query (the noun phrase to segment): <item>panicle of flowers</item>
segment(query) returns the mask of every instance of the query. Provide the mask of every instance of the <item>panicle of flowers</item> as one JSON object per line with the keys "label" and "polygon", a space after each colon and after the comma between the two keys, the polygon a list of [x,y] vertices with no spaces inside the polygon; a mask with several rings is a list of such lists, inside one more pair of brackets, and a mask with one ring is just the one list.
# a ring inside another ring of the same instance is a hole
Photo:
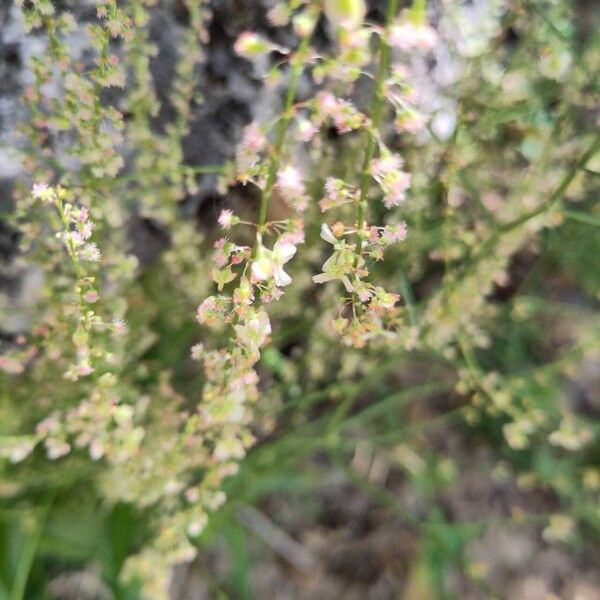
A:
{"label": "panicle of flowers", "polygon": [[[53,315],[50,310],[32,332],[40,348],[38,369],[48,368],[55,371],[58,365],[70,360],[70,353],[65,351],[65,343],[70,339],[74,345],[75,360],[68,365],[63,377],[78,385],[73,387],[72,398],[65,410],[58,408],[39,422],[36,431],[36,443],[43,443],[49,459],[56,460],[70,453],[72,448],[87,448],[92,461],[105,457],[112,462],[127,460],[137,449],[143,438],[143,430],[133,421],[133,407],[123,401],[123,387],[114,372],[122,359],[121,339],[126,333],[125,323],[119,317],[111,321],[104,320],[97,311],[96,306],[100,301],[98,290],[100,279],[100,251],[91,239],[95,228],[87,207],[74,204],[72,193],[59,185],[53,187],[38,182],[32,189],[33,200],[54,208],[59,218],[54,218],[53,210],[48,212],[48,220],[53,224],[58,222],[62,229],[54,234],[64,248],[57,250],[70,258],[69,269],[60,269],[59,274],[48,277],[49,295],[62,301],[61,315]],[[65,281],[75,279],[71,293],[63,292]],[[110,272],[102,272],[103,280],[111,281]],[[103,302],[103,309],[111,306],[111,302]],[[65,331],[64,322],[70,330]]]}
{"label": "panicle of flowers", "polygon": [[91,339],[94,328],[98,328],[103,323],[92,308],[99,298],[95,286],[96,278],[85,264],[99,262],[101,256],[97,245],[90,240],[94,227],[89,218],[89,210],[85,207],[76,207],[69,200],[69,192],[60,186],[50,187],[44,183],[35,183],[32,190],[33,198],[55,207],[60,217],[63,230],[55,235],[63,242],[71,261],[76,278],[75,286],[76,298],[75,329],[73,336],[77,357],[76,363],[65,373],[65,377],[72,380],[88,375],[94,370],[92,364]]}
{"label": "panicle of flowers", "polygon": [[206,24],[211,14],[209,4],[206,0],[184,0],[184,5],[189,14],[190,25],[186,30],[177,64],[172,88],[169,98],[176,111],[176,119],[167,125],[165,143],[159,154],[158,172],[170,174],[172,182],[165,195],[164,205],[161,209],[162,220],[168,223],[174,219],[176,204],[187,193],[193,194],[197,192],[196,175],[192,167],[186,168],[181,166],[184,162],[182,140],[189,132],[189,124],[193,103],[203,101],[197,90],[197,67],[204,58],[204,45],[210,40]]}
{"label": "panicle of flowers", "polygon": [[[184,4],[189,16],[189,25],[183,33],[168,99],[175,112],[174,118],[165,125],[164,132],[155,132],[154,121],[160,107],[150,68],[150,62],[158,52],[157,46],[150,41],[150,21],[148,13],[149,8],[156,4],[156,0],[131,0],[124,6],[129,9],[128,16],[135,24],[131,38],[126,41],[123,58],[134,65],[127,86],[126,108],[131,117],[131,122],[127,128],[128,139],[135,150],[133,170],[143,174],[128,191],[132,202],[139,206],[139,211],[144,217],[155,219],[167,227],[177,220],[178,202],[188,193],[197,193],[197,167],[186,165],[182,147],[182,140],[189,132],[189,123],[193,103],[201,101],[197,88],[196,68],[204,58],[203,46],[208,40],[206,22],[210,15],[207,3],[185,0]],[[184,248],[174,248],[172,253],[185,253]],[[187,233],[176,239],[188,237]]]}
{"label": "panicle of flowers", "polygon": [[[217,221],[228,235],[215,241],[211,276],[217,287],[217,293],[206,297],[197,308],[196,319],[201,326],[229,332],[229,344],[213,350],[200,341],[191,350],[193,359],[203,362],[204,382],[201,399],[195,411],[186,418],[184,425],[186,443],[197,446],[194,454],[200,458],[204,476],[200,482],[183,490],[189,506],[172,512],[165,518],[155,545],[131,561],[128,567],[133,573],[143,572],[148,581],[153,581],[146,571],[149,564],[161,566],[192,559],[196,552],[188,540],[200,534],[206,523],[206,511],[214,510],[225,500],[221,488],[223,479],[236,471],[236,464],[255,440],[250,429],[253,415],[252,405],[258,400],[258,375],[256,367],[262,348],[268,343],[272,331],[270,319],[263,305],[280,297],[291,279],[283,267],[295,254],[297,245],[303,241],[303,223],[300,215],[306,204],[303,179],[292,165],[279,167],[285,136],[295,111],[293,103],[296,87],[304,67],[308,49],[309,31],[289,60],[292,75],[283,116],[277,124],[273,144],[267,142],[267,134],[256,123],[247,127],[237,152],[238,180],[259,187],[262,193],[258,222],[254,224],[241,219],[230,209],[223,209]],[[275,221],[268,221],[268,204],[275,190],[283,196],[293,210],[293,217]],[[236,243],[235,235],[240,226],[254,229],[254,242],[252,246]],[[236,46],[238,50],[248,51],[257,40],[245,34]],[[164,577],[155,574],[156,593],[154,597],[164,598]],[[176,495],[182,487],[174,480],[169,487]]]}
{"label": "panicle of flowers", "polygon": [[[365,126],[366,144],[362,168],[356,186],[331,176],[326,180],[324,194],[319,204],[323,212],[349,205],[354,207],[356,219],[351,226],[338,221],[330,226],[324,222],[320,237],[332,245],[332,254],[323,264],[321,273],[312,278],[318,284],[336,280],[341,282],[348,296],[343,297],[338,317],[332,325],[348,344],[359,348],[378,336],[392,336],[394,327],[399,323],[398,294],[389,292],[369,281],[370,262],[383,260],[384,249],[406,238],[406,224],[402,222],[394,225],[376,226],[368,223],[368,203],[371,180],[379,184],[386,207],[391,208],[404,201],[406,192],[410,185],[410,175],[401,170],[403,160],[397,155],[393,155],[379,140],[379,129],[384,102],[385,84],[389,71],[391,50],[387,42],[386,32],[378,31],[380,52],[379,67],[375,79],[370,114],[352,116],[351,125]],[[328,92],[321,92],[315,99],[316,113],[321,116],[328,115],[341,133],[353,128],[346,119],[349,108],[348,102],[338,100]],[[388,28],[395,13],[395,3],[391,2],[388,14]],[[379,158],[375,158],[377,143],[380,148]]]}
{"label": "panicle of flowers", "polygon": [[400,55],[400,60],[393,65],[385,83],[385,97],[392,105],[396,112],[395,122],[396,130],[400,133],[416,133],[422,130],[427,121],[427,117],[417,107],[418,98],[409,82],[410,71],[405,62],[410,55],[416,53],[426,53],[434,48],[438,38],[436,30],[427,23],[425,9],[416,6],[404,11],[387,29],[385,36],[387,44]]}

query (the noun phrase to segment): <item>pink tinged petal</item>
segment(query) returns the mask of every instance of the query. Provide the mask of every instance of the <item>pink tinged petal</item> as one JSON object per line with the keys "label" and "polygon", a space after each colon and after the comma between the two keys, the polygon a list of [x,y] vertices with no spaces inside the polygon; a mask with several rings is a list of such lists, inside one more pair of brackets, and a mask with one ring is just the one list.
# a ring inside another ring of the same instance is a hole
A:
{"label": "pink tinged petal", "polygon": [[278,172],[278,185],[286,191],[293,192],[299,192],[303,190],[303,182],[299,171],[294,167],[289,165]]}
{"label": "pink tinged petal", "polygon": [[232,223],[233,214],[231,210],[224,209],[222,210],[218,219],[219,223],[223,229],[228,229],[231,227]]}
{"label": "pink tinged petal", "polygon": [[273,274],[275,266],[273,260],[268,257],[264,256],[264,257],[259,258],[252,263],[252,273],[255,279],[262,281],[269,279]]}
{"label": "pink tinged petal", "polygon": [[277,286],[282,287],[289,285],[292,281],[291,277],[286,273],[285,274],[284,270],[280,267],[276,269],[274,275],[274,279]]}
{"label": "pink tinged petal", "polygon": [[294,245],[288,242],[284,242],[280,241],[276,242],[273,248],[273,258],[276,262],[280,264],[284,264],[288,262],[295,254],[297,249]]}
{"label": "pink tinged petal", "polygon": [[41,182],[43,183],[36,183],[33,185],[32,192],[32,196],[36,199],[38,199],[42,197],[48,190],[48,185],[49,184]]}
{"label": "pink tinged petal", "polygon": [[337,241],[330,228],[326,223],[323,223],[321,227],[320,237],[325,241],[329,242],[327,243],[335,244]]}
{"label": "pink tinged petal", "polygon": [[266,312],[261,312],[258,316],[264,335],[266,336],[270,335],[272,330],[271,327],[270,321],[268,316]]}

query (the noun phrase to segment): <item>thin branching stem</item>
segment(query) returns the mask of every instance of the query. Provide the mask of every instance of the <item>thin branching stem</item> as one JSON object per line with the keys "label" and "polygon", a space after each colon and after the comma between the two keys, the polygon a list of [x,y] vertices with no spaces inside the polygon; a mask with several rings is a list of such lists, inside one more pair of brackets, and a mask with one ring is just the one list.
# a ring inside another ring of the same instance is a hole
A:
{"label": "thin branching stem", "polygon": [[257,229],[258,233],[252,256],[255,256],[258,245],[259,235],[264,232],[266,223],[269,204],[281,158],[281,153],[286,134],[294,113],[293,106],[299,81],[305,65],[305,61],[309,48],[310,36],[305,36],[302,40],[295,55],[291,61],[291,77],[286,96],[282,117],[278,122],[275,139],[270,158],[265,185],[262,194]]}
{"label": "thin branching stem", "polygon": [[[385,100],[384,93],[384,84],[388,72],[391,52],[389,46],[381,35],[379,41],[379,49],[380,55],[378,69],[374,85],[370,114],[371,120],[371,126],[367,134],[367,140],[365,152],[360,178],[360,191],[357,210],[357,231],[353,265],[355,270],[358,266],[362,251],[362,238],[361,233],[364,227],[368,200],[368,193],[370,178],[370,164],[374,156],[376,145],[376,138],[381,122],[383,105]],[[389,0],[386,15],[386,26],[389,26],[397,11],[398,0]]]}

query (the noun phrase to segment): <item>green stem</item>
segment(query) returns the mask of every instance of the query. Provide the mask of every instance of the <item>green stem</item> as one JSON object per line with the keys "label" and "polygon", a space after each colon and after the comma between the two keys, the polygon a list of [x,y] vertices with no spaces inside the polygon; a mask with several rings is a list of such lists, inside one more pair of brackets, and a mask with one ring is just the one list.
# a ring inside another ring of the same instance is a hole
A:
{"label": "green stem", "polygon": [[595,137],[590,145],[577,161],[565,175],[551,196],[537,208],[509,222],[502,225],[481,245],[481,249],[473,258],[454,284],[455,285],[474,271],[478,264],[483,260],[488,257],[503,233],[509,232],[519,227],[553,207],[557,203],[561,202],[569,186],[579,172],[585,170],[585,167],[590,160],[600,149],[600,132]]}
{"label": "green stem", "polygon": [[427,6],[427,0],[413,0],[410,11],[413,18],[417,23],[423,23],[425,22]]}
{"label": "green stem", "polygon": [[43,532],[53,501],[54,491],[47,503],[39,509],[34,528],[29,537],[25,542],[23,551],[17,566],[9,598],[9,600],[23,600],[31,570]]}
{"label": "green stem", "polygon": [[299,80],[304,68],[310,41],[310,36],[305,36],[302,40],[299,46],[296,54],[291,61],[291,79],[287,91],[282,117],[278,123],[275,140],[273,147],[269,164],[266,182],[262,193],[257,228],[258,233],[252,255],[255,256],[258,245],[259,236],[264,231],[270,199],[275,182],[280,162],[281,152],[285,138],[286,133],[294,113],[293,106]]}
{"label": "green stem", "polygon": [[600,226],[600,215],[597,215],[563,209],[561,212],[564,216],[575,221],[596,226]]}
{"label": "green stem", "polygon": [[409,316],[409,322],[412,327],[418,327],[418,313],[413,294],[411,283],[407,275],[401,271],[400,274],[400,291],[408,310]]}
{"label": "green stem", "polygon": [[[384,83],[388,71],[390,59],[390,47],[380,36],[379,41],[380,56],[378,70],[374,85],[371,108],[371,131],[367,132],[367,143],[360,178],[360,192],[357,211],[357,229],[353,265],[355,271],[358,266],[362,251],[362,239],[361,232],[364,226],[368,201],[368,188],[371,175],[370,164],[373,158],[376,146],[376,135],[381,123],[382,111],[384,100]],[[386,20],[386,26],[390,24],[397,11],[398,0],[389,0],[387,7]]]}
{"label": "green stem", "polygon": [[[67,239],[67,247],[68,253],[71,259],[78,282],[78,288],[79,286],[79,281],[83,278],[83,274],[81,268],[74,243],[69,236]],[[57,198],[56,206],[60,216],[65,233],[69,234],[71,230],[71,226],[64,210],[63,202]]]}
{"label": "green stem", "polygon": [[[82,269],[74,242],[71,238],[67,236],[67,251],[72,263],[76,277],[75,290],[78,300],[77,305],[79,313],[79,322],[83,329],[88,335],[86,343],[89,355],[89,337],[91,334],[91,329],[87,311],[87,303],[85,297],[83,281],[86,276]],[[56,202],[56,206],[62,222],[65,234],[68,236],[71,230],[71,226],[65,212],[63,203],[61,199],[57,197]]]}
{"label": "green stem", "polygon": [[146,170],[138,170],[133,173],[119,175],[109,179],[101,180],[101,184],[103,187],[132,181],[136,181],[147,176],[151,176],[156,177],[157,175],[166,179],[172,178],[174,174],[183,174],[187,173],[202,174],[224,174],[224,166],[214,165],[206,165],[190,166],[184,165],[175,170],[171,170],[167,173],[157,173],[156,169]]}
{"label": "green stem", "polygon": [[548,200],[532,211],[500,227],[500,232],[509,231],[521,225],[549,209],[555,204],[562,200],[569,186],[580,170],[583,170],[592,157],[600,150],[600,132],[596,136],[589,147],[575,164],[565,175],[556,189],[548,199]]}

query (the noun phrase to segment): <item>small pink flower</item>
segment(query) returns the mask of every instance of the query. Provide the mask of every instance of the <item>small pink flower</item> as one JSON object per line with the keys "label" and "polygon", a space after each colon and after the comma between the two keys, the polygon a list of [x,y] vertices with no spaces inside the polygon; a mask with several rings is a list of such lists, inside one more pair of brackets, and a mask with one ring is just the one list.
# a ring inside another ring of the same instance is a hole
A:
{"label": "small pink flower", "polygon": [[125,335],[126,331],[126,324],[124,320],[120,319],[116,319],[112,321],[113,329],[113,334],[118,337],[121,337]]}
{"label": "small pink flower", "polygon": [[88,221],[85,221],[80,227],[80,234],[82,239],[85,240],[89,239],[91,237],[94,226],[94,224]]}
{"label": "small pink flower", "polygon": [[34,199],[43,200],[47,202],[51,202],[54,198],[54,193],[53,189],[49,187],[47,183],[42,182],[40,183],[35,183],[32,188],[32,195]]}
{"label": "small pink flower", "polygon": [[385,227],[381,237],[381,241],[386,245],[405,240],[407,235],[407,224],[403,221],[393,225],[389,225]]}
{"label": "small pink flower", "polygon": [[406,192],[409,188],[411,183],[411,174],[403,172],[398,172],[397,176],[388,184],[388,188],[383,200],[386,207],[389,208],[397,206],[406,199]]}
{"label": "small pink flower", "polygon": [[433,49],[437,42],[437,33],[432,27],[426,24],[416,24],[409,22],[404,22],[393,25],[389,34],[389,42],[391,46],[406,51],[416,48],[425,51]]}
{"label": "small pink flower", "polygon": [[90,375],[93,371],[94,369],[86,362],[83,363],[77,366],[77,374],[80,376],[85,376]]}
{"label": "small pink flower", "polygon": [[395,154],[372,160],[371,165],[371,171],[374,178],[383,178],[400,169],[404,163],[402,159],[399,155]]}
{"label": "small pink flower", "polygon": [[226,230],[230,229],[234,222],[234,216],[232,210],[225,209],[221,211],[218,221],[222,228]]}
{"label": "small pink flower", "polygon": [[289,230],[281,235],[280,239],[281,243],[290,244],[294,246],[304,243],[305,238],[304,229],[304,222],[300,217],[291,221]]}
{"label": "small pink flower", "polygon": [[204,346],[202,343],[198,343],[191,347],[191,358],[194,360],[200,360],[204,351]]}
{"label": "small pink flower", "polygon": [[215,251],[213,255],[213,261],[217,267],[221,268],[225,267],[229,259],[231,245],[229,247],[227,238],[221,238],[214,243]]}
{"label": "small pink flower", "polygon": [[308,207],[308,200],[305,194],[305,189],[300,172],[293,165],[289,165],[277,172],[277,185],[283,197],[290,206],[299,212],[303,212]]}
{"label": "small pink flower", "polygon": [[336,109],[332,115],[335,127],[337,128],[340,133],[347,133],[360,127],[363,122],[363,117],[356,109],[351,102],[344,100],[338,100]]}
{"label": "small pink flower", "polygon": [[88,303],[93,303],[97,302],[98,298],[98,294],[96,290],[88,290],[84,295],[84,300]]}
{"label": "small pink flower", "polygon": [[252,170],[259,160],[259,154],[267,146],[267,141],[265,136],[257,123],[252,123],[243,130],[242,139],[236,151],[236,164],[239,181],[246,182],[252,175]]}
{"label": "small pink flower", "polygon": [[411,174],[401,170],[403,161],[399,155],[389,155],[374,159],[371,163],[371,173],[374,178],[380,185],[384,193],[383,201],[386,207],[390,208],[398,205],[405,200],[407,191],[411,184]]}
{"label": "small pink flower", "polygon": [[273,26],[278,27],[282,27],[286,26],[289,22],[290,18],[290,11],[285,2],[278,2],[267,12],[267,17],[269,21]]}
{"label": "small pink flower", "polygon": [[97,262],[101,259],[101,254],[96,244],[92,242],[93,243],[88,243],[80,250],[79,255],[82,260],[86,260],[92,262]]}
{"label": "small pink flower", "polygon": [[427,121],[427,117],[421,113],[414,110],[406,110],[397,114],[395,122],[395,127],[398,132],[416,133],[423,129]]}
{"label": "small pink flower", "polygon": [[297,136],[300,141],[305,142],[309,142],[314,136],[318,130],[317,126],[309,120],[301,118],[297,120]]}
{"label": "small pink flower", "polygon": [[205,299],[199,306],[197,310],[197,319],[200,324],[203,324],[207,322],[210,314],[216,307],[215,300],[212,296]]}
{"label": "small pink flower", "polygon": [[241,144],[245,150],[260,151],[266,144],[266,139],[258,123],[254,122],[244,128]]}
{"label": "small pink flower", "polygon": [[320,91],[316,96],[317,106],[319,112],[324,116],[330,116],[336,112],[338,105],[337,99],[332,93],[324,91]]}
{"label": "small pink flower", "polygon": [[277,174],[277,182],[279,186],[284,194],[295,194],[304,190],[304,186],[300,172],[296,168],[291,165],[287,165],[284,169],[280,169]]}

